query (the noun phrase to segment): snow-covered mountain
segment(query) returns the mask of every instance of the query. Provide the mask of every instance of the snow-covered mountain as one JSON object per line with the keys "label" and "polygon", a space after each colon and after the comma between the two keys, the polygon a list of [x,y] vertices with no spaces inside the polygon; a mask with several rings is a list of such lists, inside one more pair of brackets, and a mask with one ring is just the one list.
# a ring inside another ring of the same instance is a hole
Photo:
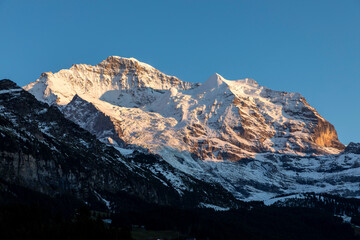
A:
{"label": "snow-covered mountain", "polygon": [[12,194],[4,185],[23,187],[53,197],[60,197],[64,195],[69,195],[93,207],[101,205],[108,210],[114,211],[136,205],[134,201],[154,204],[187,207],[195,207],[204,205],[216,206],[224,208],[237,208],[240,203],[231,194],[218,184],[210,184],[188,175],[172,167],[158,156],[109,146],[97,140],[95,136],[67,119],[56,107],[37,101],[31,94],[25,91],[10,80],[0,80],[0,195],[4,193],[16,196],[16,193]]}
{"label": "snow-covered mountain", "polygon": [[[73,66],[67,70],[62,70],[57,73],[43,73],[39,79],[23,88],[40,100],[59,107],[65,116],[97,136],[101,141],[125,148],[135,148],[159,155],[174,167],[199,179],[219,183],[240,199],[265,199],[276,194],[300,191],[322,191],[345,192],[352,196],[358,194],[358,190],[352,188],[348,191],[344,190],[345,185],[350,186],[355,180],[359,180],[359,169],[355,164],[359,158],[357,154],[340,153],[344,150],[344,145],[339,142],[335,128],[318,113],[300,94],[275,91],[259,85],[253,79],[227,80],[215,73],[204,84],[184,82],[175,77],[167,75],[146,64],[131,58],[109,57],[96,66],[82,64]],[[335,174],[338,179],[347,179],[342,182],[333,182]],[[353,174],[352,179],[348,178],[349,171]],[[341,170],[333,172],[334,167]]]}

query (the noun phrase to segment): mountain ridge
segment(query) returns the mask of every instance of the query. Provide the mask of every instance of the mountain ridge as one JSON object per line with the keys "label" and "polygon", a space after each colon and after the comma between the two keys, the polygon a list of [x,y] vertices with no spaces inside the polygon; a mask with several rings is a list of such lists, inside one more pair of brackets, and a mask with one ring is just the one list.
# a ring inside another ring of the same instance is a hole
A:
{"label": "mountain ridge", "polygon": [[[353,185],[358,177],[356,164],[357,156],[342,151],[346,147],[339,142],[334,126],[323,118],[299,93],[287,93],[260,86],[257,82],[251,79],[227,80],[218,74],[213,74],[204,84],[187,83],[146,66],[142,67],[135,60],[116,57],[110,57],[95,66],[82,65],[71,70],[62,70],[45,78],[41,77],[35,82],[23,87],[39,100],[56,106],[71,120],[96,135],[104,143],[129,149],[137,149],[161,156],[171,166],[202,181],[218,183],[239,199],[252,200],[260,200],[280,194],[296,192],[309,188],[317,192],[327,191],[344,193],[348,196],[356,195],[357,191]],[[340,175],[345,181],[334,185],[332,178],[336,168],[341,169]],[[107,119],[102,127],[94,123],[98,120],[83,116],[102,116]],[[355,175],[350,179],[345,171],[354,171]],[[351,186],[351,191],[345,191],[345,182]],[[72,107],[72,103],[78,102],[80,107]],[[335,167],[330,163],[336,160]],[[325,168],[327,173],[322,177]]]}
{"label": "mountain ridge", "polygon": [[[142,110],[156,112],[163,116],[180,115],[176,120],[179,122],[186,121],[191,125],[193,121],[198,122],[205,122],[210,118],[214,118],[215,112],[208,111],[202,119],[190,115],[199,114],[199,110],[193,109],[193,113],[188,114],[191,107],[195,108],[200,107],[204,109],[211,104],[219,109],[217,102],[227,101],[228,106],[234,105],[240,111],[231,114],[240,120],[229,120],[242,122],[229,127],[233,129],[238,127],[240,131],[230,132],[229,134],[241,135],[238,139],[227,140],[251,151],[273,151],[277,148],[294,149],[300,153],[311,149],[321,153],[333,153],[335,149],[343,150],[344,146],[339,142],[335,128],[323,118],[306,101],[300,94],[275,91],[260,86],[253,79],[248,79],[233,81],[226,80],[216,72],[204,84],[191,84],[170,76],[165,75],[152,67],[131,58],[109,57],[94,67],[82,64],[54,74],[43,74],[37,81],[26,86],[24,88],[36,96],[38,100],[61,106],[68,104],[76,94],[91,102],[97,100],[121,107],[138,108]],[[311,126],[304,126],[310,130],[309,136],[304,136],[301,141],[297,143],[298,136],[285,133],[285,138],[290,137],[292,141],[288,141],[281,136],[277,136],[289,146],[283,146],[270,147],[276,142],[269,142],[271,138],[281,131],[296,131],[301,133],[301,128],[305,129],[302,123],[292,123],[292,118],[308,118]],[[249,147],[253,138],[263,147]],[[162,103],[166,103],[167,112],[161,111],[158,106]],[[92,76],[91,70],[100,72],[99,76]],[[229,96],[230,100],[222,99],[224,94]],[[246,145],[242,144],[243,140],[249,141]],[[326,147],[332,147],[332,150],[327,150]],[[267,139],[269,143],[261,143]],[[168,95],[163,92],[171,91]],[[260,108],[267,108],[263,112]],[[307,146],[303,146],[304,139]],[[276,124],[281,126],[278,130]],[[172,109],[168,108],[173,103]]]}

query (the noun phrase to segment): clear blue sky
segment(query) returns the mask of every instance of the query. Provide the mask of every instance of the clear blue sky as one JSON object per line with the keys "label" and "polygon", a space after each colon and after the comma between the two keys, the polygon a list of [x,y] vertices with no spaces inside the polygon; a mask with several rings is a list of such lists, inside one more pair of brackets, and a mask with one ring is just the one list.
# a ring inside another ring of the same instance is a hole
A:
{"label": "clear blue sky", "polygon": [[167,74],[174,75],[185,81],[203,82],[216,71],[228,79],[253,78],[260,84],[276,90],[299,92],[328,120],[335,125],[341,141],[346,145],[351,141],[360,143],[360,0],[262,0],[232,0],[213,1],[209,0],[115,1],[75,1],[0,0],[0,78],[10,78],[22,86],[37,79],[42,72],[50,71],[55,72],[76,63],[96,64],[110,55],[133,57],[150,64]]}

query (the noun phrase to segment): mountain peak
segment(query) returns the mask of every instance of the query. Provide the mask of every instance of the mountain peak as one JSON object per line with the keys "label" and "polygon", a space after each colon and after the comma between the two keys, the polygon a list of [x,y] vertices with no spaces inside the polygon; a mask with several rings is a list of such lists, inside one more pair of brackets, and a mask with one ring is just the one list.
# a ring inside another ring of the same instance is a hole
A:
{"label": "mountain peak", "polygon": [[222,84],[223,85],[226,80],[220,75],[217,73],[215,73],[209,77],[202,85],[200,85],[199,89],[201,92],[205,92],[210,90],[219,88]]}
{"label": "mountain peak", "polygon": [[146,69],[152,70],[156,70],[155,68],[148,64],[142,62],[133,57],[129,58],[122,57],[118,56],[110,56],[108,57],[100,63],[99,62],[98,66],[106,66],[104,67],[112,66],[119,67],[123,66],[138,67],[142,67]]}
{"label": "mountain peak", "polygon": [[202,85],[201,89],[204,91],[212,89],[220,88],[219,87],[224,84],[232,88],[235,86],[238,86],[238,84],[243,84],[255,87],[259,86],[257,82],[255,80],[248,78],[237,80],[227,80],[219,74],[217,73],[215,73],[209,77]]}
{"label": "mountain peak", "polygon": [[203,84],[209,84],[215,87],[219,87],[221,85],[226,81],[220,74],[216,73],[214,73],[214,74],[210,76],[206,82]]}
{"label": "mountain peak", "polygon": [[144,89],[168,90],[173,87],[182,90],[191,89],[195,84],[182,81],[175,77],[167,75],[161,72],[149,65],[141,62],[133,58],[127,58],[115,56],[110,56],[97,65],[93,66],[84,64],[75,64],[69,69],[63,69],[56,73],[43,73],[38,80],[25,86],[24,89],[29,91],[39,99],[50,104],[66,105],[70,102],[75,94],[84,97],[106,100],[112,103],[117,102],[118,105],[124,104],[117,101],[121,90],[133,92],[128,97],[138,102],[140,98],[147,102],[151,102],[153,98],[141,97],[145,94]]}
{"label": "mountain peak", "polygon": [[221,74],[215,73],[209,77],[208,80],[208,81],[211,80],[221,81],[225,79],[220,75]]}
{"label": "mountain peak", "polygon": [[12,89],[16,89],[20,88],[16,83],[8,79],[4,79],[0,80],[0,90]]}

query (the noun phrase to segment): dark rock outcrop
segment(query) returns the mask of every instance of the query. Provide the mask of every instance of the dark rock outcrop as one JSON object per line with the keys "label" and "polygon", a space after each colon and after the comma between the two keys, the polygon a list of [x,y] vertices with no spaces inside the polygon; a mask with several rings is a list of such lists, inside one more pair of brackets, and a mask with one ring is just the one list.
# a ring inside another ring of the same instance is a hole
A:
{"label": "dark rock outcrop", "polygon": [[350,142],[346,147],[344,151],[345,153],[349,153],[360,154],[360,143],[356,143]]}

